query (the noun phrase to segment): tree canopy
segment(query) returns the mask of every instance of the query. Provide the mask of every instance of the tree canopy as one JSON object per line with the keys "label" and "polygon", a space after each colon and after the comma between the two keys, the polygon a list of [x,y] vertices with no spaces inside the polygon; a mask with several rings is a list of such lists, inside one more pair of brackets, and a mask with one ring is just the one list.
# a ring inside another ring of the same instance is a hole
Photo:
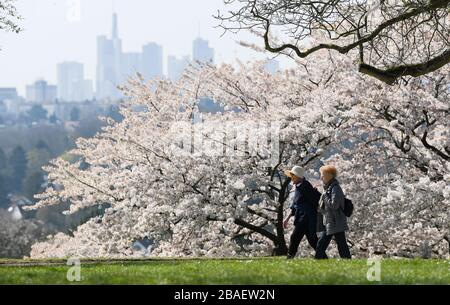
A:
{"label": "tree canopy", "polygon": [[263,38],[265,50],[274,53],[281,53],[293,57],[305,58],[322,50],[330,50],[343,54],[351,54],[358,66],[360,72],[376,78],[388,84],[392,84],[398,79],[405,76],[416,77],[430,73],[442,67],[450,62],[450,49],[449,0],[410,0],[406,1],[390,0],[360,0],[356,1],[344,0],[316,0],[223,0],[229,8],[227,13],[218,13],[216,17],[222,22],[218,25],[226,31],[238,32],[244,30],[248,30]]}
{"label": "tree canopy", "polygon": [[18,22],[21,18],[16,9],[15,4],[16,0],[0,0],[0,30],[15,32],[15,33],[19,33],[22,29],[19,25]]}
{"label": "tree canopy", "polygon": [[[50,187],[38,197],[36,208],[70,202],[69,214],[87,207],[109,204],[103,216],[93,218],[78,228],[72,236],[61,234],[33,247],[32,256],[133,256],[132,242],[147,238],[154,241],[152,256],[217,256],[285,254],[288,231],[283,228],[283,216],[289,213],[291,183],[282,170],[299,164],[304,167],[309,178],[317,177],[317,169],[323,164],[331,163],[337,166],[344,191],[356,204],[355,214],[351,218],[352,229],[348,237],[353,255],[361,257],[378,254],[405,256],[448,255],[450,191],[449,187],[448,94],[449,74],[445,69],[403,84],[390,86],[351,70],[352,60],[346,56],[335,57],[331,62],[328,52],[321,52],[319,59],[304,59],[300,67],[270,75],[259,62],[250,65],[190,68],[180,81],[132,79],[123,91],[129,98],[120,112],[124,118],[120,123],[108,118],[109,125],[92,139],[79,139],[73,154],[81,157],[74,164],[58,158],[45,168],[49,175]],[[199,103],[207,96],[221,105],[225,111],[215,113],[199,113]]]}

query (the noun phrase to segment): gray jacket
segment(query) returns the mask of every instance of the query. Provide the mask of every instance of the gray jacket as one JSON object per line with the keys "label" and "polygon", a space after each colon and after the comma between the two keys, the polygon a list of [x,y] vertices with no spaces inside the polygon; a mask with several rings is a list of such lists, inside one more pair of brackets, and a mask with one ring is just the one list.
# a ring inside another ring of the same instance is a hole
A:
{"label": "gray jacket", "polygon": [[322,222],[324,226],[321,231],[326,231],[327,235],[331,235],[337,233],[343,232],[348,230],[347,219],[343,212],[345,197],[343,192],[337,180],[333,179],[330,184],[326,188],[320,199],[319,204],[319,211],[323,218]]}

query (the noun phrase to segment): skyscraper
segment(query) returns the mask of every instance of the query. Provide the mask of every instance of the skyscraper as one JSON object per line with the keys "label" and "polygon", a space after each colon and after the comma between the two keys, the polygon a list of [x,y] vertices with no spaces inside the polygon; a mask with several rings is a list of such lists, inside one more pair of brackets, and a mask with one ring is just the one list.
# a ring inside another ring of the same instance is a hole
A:
{"label": "skyscraper", "polygon": [[126,82],[128,78],[133,77],[135,76],[137,72],[141,72],[141,54],[139,53],[133,53],[129,52],[131,53],[123,53],[122,55],[121,64],[121,68],[120,83],[122,83]]}
{"label": "skyscraper", "polygon": [[149,79],[163,76],[163,50],[162,46],[152,42],[147,44],[143,46],[142,59],[141,72],[145,79]]}
{"label": "skyscraper", "polygon": [[[114,63],[115,77],[116,85],[120,85],[120,79],[122,52],[122,42],[120,38],[119,39],[118,22],[118,17],[116,13],[113,14],[112,36],[113,54],[114,60],[113,65]],[[117,90],[116,93],[118,98],[121,95]]]}
{"label": "skyscraper", "polygon": [[179,59],[174,56],[168,56],[168,75],[169,79],[174,80],[178,80],[182,75],[185,69],[188,67],[190,60],[189,56],[185,56],[180,59]]}
{"label": "skyscraper", "polygon": [[112,35],[112,39],[119,39],[118,26],[118,17],[116,13],[114,13],[112,18],[113,18]]}
{"label": "skyscraper", "polygon": [[97,39],[97,65],[96,98],[101,99],[110,98],[115,99],[120,98],[121,94],[117,87],[120,83],[121,58],[122,54],[122,43],[118,35],[118,19],[117,14],[113,14],[112,31],[112,39],[109,39],[105,36],[99,36]]}
{"label": "skyscraper", "polygon": [[16,88],[0,88],[0,101],[7,100],[14,100],[18,99],[18,95],[17,90]]}
{"label": "skyscraper", "polygon": [[0,104],[3,104],[6,109],[3,111],[10,113],[16,113],[18,112],[19,104],[19,98],[18,93],[16,88],[0,88]]}
{"label": "skyscraper", "polygon": [[92,82],[84,79],[84,68],[83,64],[76,62],[65,62],[58,64],[57,72],[58,86],[58,94],[57,96],[59,100],[69,102],[77,102],[92,99],[93,95]]}
{"label": "skyscraper", "polygon": [[56,100],[57,92],[57,87],[53,85],[49,85],[45,80],[37,80],[34,84],[26,86],[26,96],[27,102],[35,104],[39,104],[50,103],[54,102]]}
{"label": "skyscraper", "polygon": [[213,49],[209,47],[209,43],[208,41],[201,38],[197,38],[193,43],[193,57],[194,61],[197,61],[205,63],[209,63],[213,64],[214,62],[214,49]]}

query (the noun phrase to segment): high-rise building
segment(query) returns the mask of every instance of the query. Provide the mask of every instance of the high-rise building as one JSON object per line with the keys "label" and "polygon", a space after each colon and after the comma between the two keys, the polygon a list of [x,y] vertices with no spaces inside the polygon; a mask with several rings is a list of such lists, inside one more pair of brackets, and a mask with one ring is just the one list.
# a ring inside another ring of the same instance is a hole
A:
{"label": "high-rise building", "polygon": [[67,102],[78,102],[93,99],[93,94],[92,81],[84,79],[84,69],[83,64],[75,62],[65,62],[58,64],[57,72],[58,86],[58,94],[57,96],[59,100]]}
{"label": "high-rise building", "polygon": [[17,113],[19,105],[20,100],[16,88],[0,88],[0,104],[4,105],[4,112],[11,113]]}
{"label": "high-rise building", "polygon": [[57,87],[53,85],[49,85],[45,80],[38,80],[34,84],[26,86],[26,99],[28,103],[39,104],[49,103],[53,103],[56,99],[57,95]]}
{"label": "high-rise building", "polygon": [[84,78],[83,73],[84,75],[83,66],[81,63],[73,62],[62,62],[57,65],[57,80],[58,92],[57,96],[59,100],[66,101],[73,101],[74,92],[78,89],[75,86],[79,84]]}
{"label": "high-rise building", "polygon": [[120,98],[121,94],[117,87],[120,83],[122,49],[122,43],[118,34],[118,19],[117,14],[113,14],[112,37],[110,40],[105,36],[99,36],[97,39],[97,65],[96,98],[101,99],[110,98],[115,99]]}
{"label": "high-rise building", "polygon": [[[114,60],[113,65],[114,63],[116,85],[120,85],[121,64],[122,54],[122,42],[120,38],[119,39],[118,22],[118,17],[116,13],[113,14],[112,36],[113,54]],[[121,96],[120,92],[116,91],[117,96]]]}
{"label": "high-rise building", "polygon": [[162,46],[152,42],[147,44],[143,46],[141,72],[145,79],[151,79],[157,77],[163,77],[163,50]]}
{"label": "high-rise building", "polygon": [[107,98],[112,96],[116,82],[115,76],[116,74],[114,63],[114,53],[112,41],[105,36],[99,36],[97,39],[97,58],[96,91],[96,95],[97,99],[102,99]]}
{"label": "high-rise building", "polygon": [[179,59],[174,56],[168,56],[168,75],[169,79],[174,80],[178,80],[182,75],[185,69],[188,67],[190,60],[189,56],[185,56],[180,59]]}
{"label": "high-rise building", "polygon": [[141,54],[139,53],[124,53],[122,54],[121,65],[121,69],[120,82],[122,83],[126,82],[128,78],[133,77],[135,76],[137,72],[141,72]]}
{"label": "high-rise building", "polygon": [[7,100],[14,100],[18,99],[18,95],[17,90],[16,88],[0,88],[0,101]]}
{"label": "high-rise building", "polygon": [[80,86],[84,95],[79,99],[82,101],[88,100],[92,100],[94,97],[93,81],[92,80],[84,79],[81,86]]}
{"label": "high-rise building", "polygon": [[213,49],[209,47],[209,43],[208,41],[201,38],[197,38],[193,43],[193,57],[194,61],[197,61],[205,63],[209,63],[213,64],[214,62],[214,49]]}

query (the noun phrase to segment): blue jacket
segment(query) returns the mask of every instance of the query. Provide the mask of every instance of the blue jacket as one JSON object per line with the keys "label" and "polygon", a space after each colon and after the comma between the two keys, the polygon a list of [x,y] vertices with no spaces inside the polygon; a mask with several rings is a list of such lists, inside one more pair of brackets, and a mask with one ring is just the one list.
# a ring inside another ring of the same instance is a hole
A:
{"label": "blue jacket", "polygon": [[304,178],[303,181],[295,185],[296,188],[294,197],[293,202],[290,208],[292,209],[291,215],[295,217],[294,221],[294,225],[303,225],[308,224],[308,229],[312,232],[317,232],[317,219],[318,201],[320,197],[320,193]]}

